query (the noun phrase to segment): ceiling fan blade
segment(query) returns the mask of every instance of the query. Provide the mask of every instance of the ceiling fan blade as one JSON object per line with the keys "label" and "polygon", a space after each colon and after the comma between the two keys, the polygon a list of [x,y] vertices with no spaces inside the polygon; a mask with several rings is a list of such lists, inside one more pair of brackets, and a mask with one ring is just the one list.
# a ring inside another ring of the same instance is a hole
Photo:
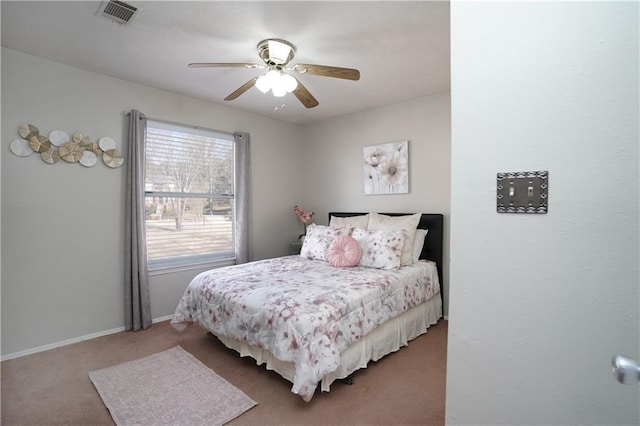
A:
{"label": "ceiling fan blade", "polygon": [[311,108],[315,107],[320,104],[317,100],[299,80],[296,89],[294,89],[293,93],[303,105],[307,108]]}
{"label": "ceiling fan blade", "polygon": [[254,68],[262,68],[263,66],[257,64],[249,63],[191,63],[187,65],[190,68],[207,68],[230,67],[240,67],[253,69]]}
{"label": "ceiling fan blade", "polygon": [[250,80],[241,86],[229,95],[223,99],[227,101],[233,100],[237,98],[248,90],[255,85],[256,80],[257,81],[258,77],[254,77],[254,78]]}
{"label": "ceiling fan blade", "polygon": [[303,74],[308,74],[352,80],[356,81],[360,79],[360,72],[356,69],[320,65],[302,64],[297,64],[292,68],[297,72]]}

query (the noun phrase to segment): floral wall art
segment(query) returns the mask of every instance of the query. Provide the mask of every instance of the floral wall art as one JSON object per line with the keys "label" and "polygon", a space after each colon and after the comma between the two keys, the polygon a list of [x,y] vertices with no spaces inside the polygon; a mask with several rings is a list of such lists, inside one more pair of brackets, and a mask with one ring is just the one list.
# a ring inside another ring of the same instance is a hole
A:
{"label": "floral wall art", "polygon": [[378,194],[400,194],[409,192],[408,153],[408,141],[395,142],[364,147],[363,151],[364,161],[364,184],[365,194],[369,195]]}

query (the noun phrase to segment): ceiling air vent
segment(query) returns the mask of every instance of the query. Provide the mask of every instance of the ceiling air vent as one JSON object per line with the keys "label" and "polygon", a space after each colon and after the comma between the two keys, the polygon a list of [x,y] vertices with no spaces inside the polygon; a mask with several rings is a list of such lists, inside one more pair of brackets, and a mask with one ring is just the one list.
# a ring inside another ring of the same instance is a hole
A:
{"label": "ceiling air vent", "polygon": [[140,8],[134,6],[118,0],[107,0],[102,2],[98,11],[97,15],[105,18],[120,24],[127,24],[133,20],[141,10]]}

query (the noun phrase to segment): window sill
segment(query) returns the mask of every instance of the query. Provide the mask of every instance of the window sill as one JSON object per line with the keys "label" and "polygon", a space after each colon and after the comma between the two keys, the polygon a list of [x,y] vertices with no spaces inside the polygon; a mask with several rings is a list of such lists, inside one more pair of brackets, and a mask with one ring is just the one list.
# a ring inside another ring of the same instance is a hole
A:
{"label": "window sill", "polygon": [[153,276],[169,274],[202,269],[213,269],[236,264],[235,258],[227,258],[218,260],[199,263],[194,263],[182,265],[178,265],[156,266],[148,271],[148,276]]}

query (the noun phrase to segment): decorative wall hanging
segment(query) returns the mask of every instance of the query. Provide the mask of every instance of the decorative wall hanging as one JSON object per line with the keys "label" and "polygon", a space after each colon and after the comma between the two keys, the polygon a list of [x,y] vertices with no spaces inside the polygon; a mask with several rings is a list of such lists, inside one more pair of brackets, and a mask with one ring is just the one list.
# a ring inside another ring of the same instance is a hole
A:
{"label": "decorative wall hanging", "polygon": [[110,168],[116,168],[122,166],[124,162],[123,154],[116,147],[116,142],[108,137],[101,137],[98,142],[91,142],[88,135],[78,132],[73,133],[70,137],[66,132],[59,130],[53,130],[46,136],[41,134],[38,128],[31,124],[23,124],[18,127],[18,133],[22,139],[16,139],[11,142],[10,147],[11,152],[17,156],[24,157],[30,156],[34,153],[39,153],[42,160],[48,164],[54,164],[62,160],[71,163],[78,163],[85,167],[92,167],[98,162],[98,158],[102,157],[103,163]]}
{"label": "decorative wall hanging", "polygon": [[408,153],[408,141],[396,142],[364,147],[363,151],[364,163],[364,186],[365,194],[369,195],[378,194],[400,194],[409,192]]}

